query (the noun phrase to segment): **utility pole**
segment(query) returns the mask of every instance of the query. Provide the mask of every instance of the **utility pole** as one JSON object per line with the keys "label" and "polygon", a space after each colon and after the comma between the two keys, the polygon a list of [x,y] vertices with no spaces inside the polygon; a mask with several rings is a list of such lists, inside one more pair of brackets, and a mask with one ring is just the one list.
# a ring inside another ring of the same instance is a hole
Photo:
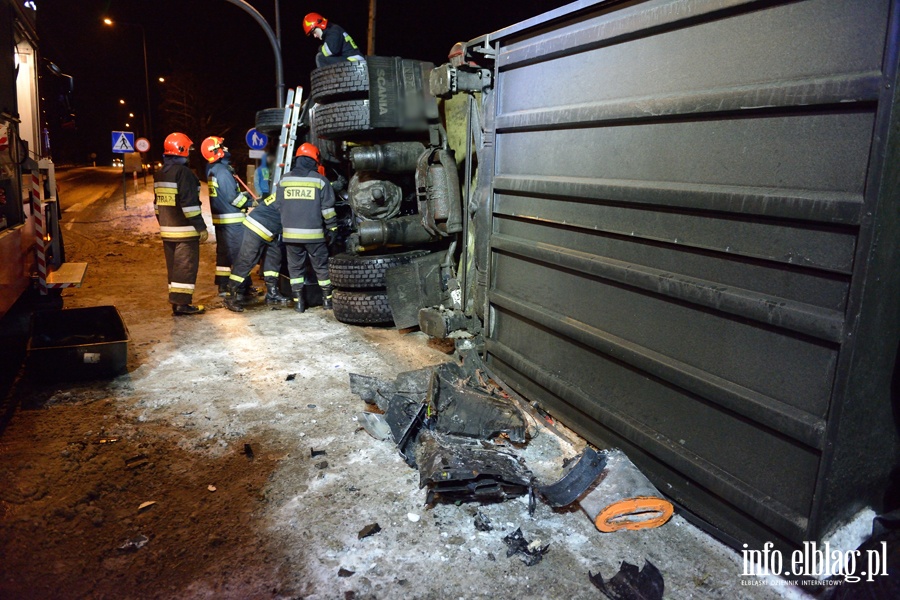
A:
{"label": "utility pole", "polygon": [[372,56],[375,54],[375,31],[376,9],[377,0],[369,0],[368,25],[367,48],[367,55]]}

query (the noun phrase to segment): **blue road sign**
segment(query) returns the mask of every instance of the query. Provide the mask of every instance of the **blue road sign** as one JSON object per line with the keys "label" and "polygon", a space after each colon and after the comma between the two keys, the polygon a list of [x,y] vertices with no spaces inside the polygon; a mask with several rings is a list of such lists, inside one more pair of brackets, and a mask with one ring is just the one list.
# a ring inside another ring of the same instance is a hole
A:
{"label": "blue road sign", "polygon": [[112,131],[112,152],[117,153],[131,153],[135,152],[135,140],[133,132],[117,131]]}
{"label": "blue road sign", "polygon": [[265,148],[268,142],[268,138],[266,134],[259,132],[257,129],[253,128],[247,131],[245,138],[248,147],[253,150],[261,150]]}

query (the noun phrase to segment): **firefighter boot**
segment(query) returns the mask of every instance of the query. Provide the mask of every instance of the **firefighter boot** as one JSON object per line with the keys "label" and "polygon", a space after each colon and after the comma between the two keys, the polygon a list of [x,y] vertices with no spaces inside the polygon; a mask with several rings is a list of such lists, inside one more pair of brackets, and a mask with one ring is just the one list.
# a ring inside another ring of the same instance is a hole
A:
{"label": "firefighter boot", "polygon": [[244,310],[239,299],[238,285],[229,282],[228,287],[228,291],[224,299],[224,304],[227,309],[233,312],[243,312]]}
{"label": "firefighter boot", "polygon": [[177,316],[194,315],[202,314],[205,312],[205,308],[201,305],[182,304],[180,305],[172,305],[173,315]]}
{"label": "firefighter boot", "polygon": [[294,298],[295,305],[294,310],[299,313],[305,312],[306,308],[305,300],[302,291]]}
{"label": "firefighter boot", "polygon": [[272,283],[266,282],[266,286],[267,292],[266,291],[265,301],[267,305],[280,305],[285,306],[289,304],[289,299],[281,294],[276,283]]}
{"label": "firefighter boot", "polygon": [[243,304],[249,304],[255,302],[258,296],[257,290],[251,286],[240,287],[236,292],[237,301]]}
{"label": "firefighter boot", "polygon": [[323,310],[332,310],[333,308],[332,298],[333,292],[333,286],[328,285],[326,286],[322,286],[323,304]]}

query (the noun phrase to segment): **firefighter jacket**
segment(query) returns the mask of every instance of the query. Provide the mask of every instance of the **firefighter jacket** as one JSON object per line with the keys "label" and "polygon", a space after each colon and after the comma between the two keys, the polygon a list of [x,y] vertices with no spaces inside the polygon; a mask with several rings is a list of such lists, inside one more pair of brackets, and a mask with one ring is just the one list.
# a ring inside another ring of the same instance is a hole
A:
{"label": "firefighter jacket", "polygon": [[208,229],[201,215],[200,190],[200,181],[187,166],[187,157],[164,156],[164,168],[155,176],[154,191],[154,207],[160,227],[161,237],[166,241],[182,241],[199,238],[201,232]]}
{"label": "firefighter jacket", "polygon": [[361,60],[363,58],[356,44],[352,38],[343,28],[336,24],[330,23],[324,30],[322,39],[323,43],[320,49],[321,53],[327,57],[343,57],[350,61]]}
{"label": "firefighter jacket", "polygon": [[261,201],[246,217],[243,225],[267,242],[272,242],[282,231],[280,205],[277,201],[276,195],[272,194]]}
{"label": "firefighter jacket", "polygon": [[207,182],[212,220],[215,225],[238,224],[244,221],[246,210],[249,206],[248,196],[241,192],[234,177],[234,171],[227,159],[224,158],[207,166]]}
{"label": "firefighter jacket", "polygon": [[277,185],[275,195],[281,206],[282,235],[286,243],[322,242],[325,238],[323,226],[332,230],[336,228],[335,195],[329,180],[318,173],[314,161],[306,157],[300,157],[293,168]]}

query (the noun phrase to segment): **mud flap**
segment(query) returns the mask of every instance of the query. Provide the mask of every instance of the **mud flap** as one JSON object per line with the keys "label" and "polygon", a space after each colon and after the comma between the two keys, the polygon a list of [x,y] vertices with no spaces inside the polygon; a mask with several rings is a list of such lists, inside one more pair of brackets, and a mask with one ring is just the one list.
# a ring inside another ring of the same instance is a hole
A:
{"label": "mud flap", "polygon": [[389,269],[385,275],[388,299],[396,327],[402,329],[418,326],[419,309],[440,305],[443,300],[441,277],[441,264],[446,253],[438,252],[414,260],[409,264]]}

